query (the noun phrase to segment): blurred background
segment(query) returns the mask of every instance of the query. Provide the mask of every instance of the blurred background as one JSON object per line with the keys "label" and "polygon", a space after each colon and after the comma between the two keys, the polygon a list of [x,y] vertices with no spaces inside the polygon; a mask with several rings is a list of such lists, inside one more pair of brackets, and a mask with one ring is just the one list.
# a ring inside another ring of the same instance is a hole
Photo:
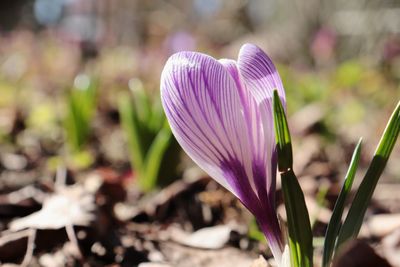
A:
{"label": "blurred background", "polygon": [[[158,102],[159,78],[164,63],[172,53],[183,50],[196,50],[218,57],[235,58],[242,43],[251,42],[263,48],[277,64],[286,88],[289,114],[293,116],[293,131],[302,134],[311,129],[323,134],[324,144],[334,144],[337,151],[345,151],[347,146],[354,144],[360,136],[364,136],[366,146],[372,151],[386,122],[400,95],[400,3],[394,0],[380,1],[369,0],[345,1],[299,0],[295,1],[255,0],[182,0],[158,1],[120,0],[6,0],[0,2],[0,130],[2,169],[38,168],[50,171],[61,162],[75,168],[86,168],[96,164],[125,169],[131,156],[120,126],[119,98],[125,92],[143,90],[151,103]],[[94,90],[87,97],[92,104],[72,103],[76,91],[83,92],[90,87]],[[22,154],[19,163],[14,166],[7,166],[8,155]],[[335,154],[333,160],[344,160]],[[2,172],[2,176],[9,177],[7,173]],[[158,131],[155,126],[153,136]],[[87,111],[80,110],[83,105]]]}
{"label": "blurred background", "polygon": [[[193,175],[193,164],[183,156],[166,123],[159,99],[159,79],[164,63],[171,54],[184,50],[194,50],[209,54],[217,58],[235,58],[242,44],[250,42],[262,47],[276,63],[286,89],[290,125],[294,140],[295,168],[304,181],[303,188],[312,195],[322,194],[322,199],[337,195],[337,186],[343,178],[354,147],[360,136],[365,137],[359,177],[368,164],[391,113],[400,98],[400,2],[396,0],[303,0],[289,1],[267,0],[71,0],[1,0],[0,5],[0,192],[5,194],[29,184],[50,183],[60,168],[67,170],[66,183],[72,183],[94,171],[101,174],[105,181],[122,183],[124,192],[138,184],[141,192],[149,192],[181,177]],[[396,147],[382,179],[389,185],[398,184],[400,177],[400,150]],[[387,204],[386,211],[400,213],[400,207]]]}

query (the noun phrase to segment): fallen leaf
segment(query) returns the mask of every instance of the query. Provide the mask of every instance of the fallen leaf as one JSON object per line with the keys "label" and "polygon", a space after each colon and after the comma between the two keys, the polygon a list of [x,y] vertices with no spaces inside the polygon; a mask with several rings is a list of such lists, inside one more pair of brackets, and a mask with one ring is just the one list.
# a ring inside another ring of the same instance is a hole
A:
{"label": "fallen leaf", "polygon": [[160,244],[160,249],[165,257],[165,261],[176,267],[247,267],[251,265],[255,257],[249,254],[249,252],[230,247],[225,247],[218,250],[209,250],[199,249],[181,245],[173,242],[164,242]]}
{"label": "fallen leaf", "polygon": [[9,225],[9,229],[12,231],[19,231],[26,228],[43,229],[59,229],[68,226],[78,225],[83,226],[87,226],[94,218],[92,212],[95,208],[93,195],[87,193],[82,186],[74,185],[75,186],[63,187],[61,188],[44,200],[42,209],[25,217],[12,221]]}
{"label": "fallen leaf", "polygon": [[366,225],[369,229],[370,233],[375,236],[382,237],[387,235],[396,230],[400,228],[400,214],[377,214],[379,215],[374,215],[367,221]]}
{"label": "fallen leaf", "polygon": [[173,231],[176,232],[170,236],[174,241],[184,245],[197,248],[208,249],[220,249],[229,242],[230,236],[232,229],[229,225],[221,225],[219,226],[209,227],[203,228],[191,234],[188,234],[182,231],[177,229]]}
{"label": "fallen leaf", "polygon": [[264,257],[260,255],[259,258],[254,261],[250,267],[270,267],[269,263],[266,261]]}
{"label": "fallen leaf", "polygon": [[382,244],[383,250],[382,252],[384,255],[393,266],[400,266],[400,229],[397,229],[397,230],[393,232],[387,236],[382,240]]}

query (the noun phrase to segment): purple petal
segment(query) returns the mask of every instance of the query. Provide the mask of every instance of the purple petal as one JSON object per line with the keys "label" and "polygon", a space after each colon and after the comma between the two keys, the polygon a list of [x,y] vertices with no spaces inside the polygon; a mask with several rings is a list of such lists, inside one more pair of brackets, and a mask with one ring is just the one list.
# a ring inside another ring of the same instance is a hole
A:
{"label": "purple petal", "polygon": [[271,165],[271,159],[273,156],[273,143],[267,143],[266,141],[271,139],[270,137],[266,140],[265,135],[270,136],[272,133],[264,133],[265,130],[271,132],[272,128],[268,129],[263,129],[263,121],[261,117],[262,116],[257,103],[248,87],[244,83],[235,61],[223,59],[220,61],[232,76],[238,89],[240,100],[243,107],[243,111],[246,125],[246,129],[250,138],[250,142],[252,153],[252,175],[258,196],[262,203],[266,203],[270,201],[267,198],[268,194],[272,200],[275,198],[275,192],[268,190],[271,184],[275,183],[271,181],[276,177],[270,175]]}
{"label": "purple petal", "polygon": [[[235,61],[226,59],[219,60],[224,66],[233,78],[238,89],[241,102],[244,109],[244,115],[247,126],[247,130],[251,131],[250,135],[253,154],[252,165],[252,173],[258,196],[263,214],[259,215],[255,214],[259,221],[262,230],[269,241],[271,248],[277,260],[279,257],[280,245],[280,241],[274,233],[280,232],[275,211],[275,198],[276,178],[277,162],[275,144],[275,139],[273,125],[272,100],[272,89],[270,94],[267,86],[267,93],[265,88],[257,88],[263,84],[249,83],[243,76],[243,71],[238,69],[241,63],[250,70],[251,67],[240,61],[240,55],[238,64]],[[255,47],[256,52],[266,57],[265,61],[269,62],[274,70],[280,83],[280,88],[284,97],[284,93],[280,79],[270,59],[266,56],[264,52],[252,45],[246,45],[240,50],[246,52],[247,48],[251,49]],[[254,91],[260,90],[261,98],[260,104],[257,104]],[[254,64],[250,60],[248,64]]]}
{"label": "purple petal", "polygon": [[281,99],[285,107],[285,94],[281,79],[271,59],[257,46],[250,44],[246,44],[240,49],[238,60],[238,67],[243,82],[253,96],[258,105],[257,109],[260,111],[264,136],[263,137],[266,141],[263,149],[267,151],[272,151],[269,155],[270,163],[266,170],[267,174],[266,185],[269,197],[269,202],[274,204],[275,196],[270,192],[275,192],[276,168],[277,162],[275,148],[275,139],[273,127],[273,113],[272,102],[273,90],[277,89]]}
{"label": "purple petal", "polygon": [[242,129],[245,122],[241,112],[242,108],[235,83],[222,64],[207,55],[191,52],[183,52],[174,55],[169,59],[163,71],[161,79],[161,90],[163,105],[173,131],[178,141],[190,157],[202,168],[220,183],[239,197],[241,197],[240,188],[232,188],[235,184],[232,180],[227,180],[222,166],[233,159],[241,161],[248,174],[251,168],[251,163],[249,139]]}
{"label": "purple petal", "polygon": [[[161,96],[164,109],[172,130],[176,138],[185,151],[197,164],[222,185],[235,194],[242,202],[258,219],[274,251],[275,256],[279,258],[281,245],[279,224],[276,216],[274,203],[275,193],[271,188],[275,186],[275,175],[276,169],[273,165],[275,141],[273,137],[273,128],[269,127],[273,115],[267,116],[259,109],[260,105],[253,93],[253,89],[243,77],[242,71],[235,61],[229,60],[218,61],[204,54],[191,52],[182,52],[172,56],[168,61],[162,73],[161,80]],[[267,121],[266,125],[263,120]]]}
{"label": "purple petal", "polygon": [[257,103],[261,103],[266,99],[272,99],[273,90],[277,89],[282,101],[285,101],[285,94],[281,79],[271,59],[258,46],[251,44],[244,44],[240,50],[238,60],[238,65],[241,75],[256,99]]}

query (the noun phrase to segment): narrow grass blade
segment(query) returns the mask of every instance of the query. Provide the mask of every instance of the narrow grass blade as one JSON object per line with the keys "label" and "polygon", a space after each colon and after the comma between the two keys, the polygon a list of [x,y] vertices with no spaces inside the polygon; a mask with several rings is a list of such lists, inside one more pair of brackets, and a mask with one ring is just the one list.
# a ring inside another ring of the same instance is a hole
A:
{"label": "narrow grass blade", "polygon": [[323,262],[322,267],[329,267],[331,260],[334,250],[337,236],[339,232],[341,225],[341,220],[345,204],[345,202],[350,191],[351,190],[355,175],[357,170],[360,157],[362,139],[360,139],[353,153],[349,168],[345,177],[345,180],[339,195],[336,201],[330,221],[326,232],[324,245],[323,258]]}
{"label": "narrow grass blade", "polygon": [[304,195],[298,182],[297,178],[292,170],[290,170],[281,174],[282,186],[287,217],[289,234],[289,244],[291,255],[292,266],[297,267],[313,267],[313,256],[312,235],[308,211],[304,199]]}
{"label": "narrow grass blade", "polygon": [[83,113],[80,107],[79,99],[72,93],[67,97],[68,99],[68,113],[65,122],[67,133],[67,137],[72,149],[75,151],[79,151],[83,145],[85,137],[87,130],[88,124],[85,124]]}
{"label": "narrow grass blade", "polygon": [[121,94],[118,99],[119,101],[118,106],[121,119],[121,125],[128,142],[131,162],[136,172],[139,172],[139,177],[142,170],[143,170],[144,158],[142,145],[140,141],[140,137],[139,132],[137,119],[135,117],[134,112],[132,107],[131,98],[126,94]]}
{"label": "narrow grass blade", "polygon": [[163,108],[161,103],[158,99],[154,101],[152,106],[151,109],[151,115],[148,121],[149,127],[152,129],[157,129],[157,130],[163,127],[163,124],[165,120],[165,117]]}
{"label": "narrow grass blade", "polygon": [[77,124],[76,117],[76,113],[74,103],[70,94],[67,97],[67,114],[64,121],[64,125],[66,130],[67,135],[67,139],[71,148],[75,150],[79,147],[79,143],[78,138],[76,134],[78,130],[76,128]]}
{"label": "narrow grass blade", "polygon": [[150,119],[151,113],[151,103],[149,98],[145,90],[141,81],[139,80],[135,80],[135,82],[131,81],[129,83],[133,98],[133,103],[136,116],[141,123],[142,124],[147,124],[149,119]]}
{"label": "narrow grass blade", "polygon": [[336,247],[339,248],[339,246],[348,240],[357,236],[361,227],[365,213],[379,179],[384,169],[395,144],[398,138],[400,130],[400,102],[399,102],[390,119],[382,136],[370,165],[362,181],[353,201],[347,216],[340,231]]}
{"label": "narrow grass blade", "polygon": [[71,148],[76,152],[82,149],[86,142],[90,133],[90,125],[92,118],[95,113],[96,109],[96,105],[97,83],[91,81],[86,87],[82,88],[73,88],[68,92],[67,99],[67,112],[64,123],[67,135],[67,139]]}
{"label": "narrow grass blade", "polygon": [[282,184],[282,188],[288,223],[289,241],[289,245],[291,257],[291,264],[295,267],[313,267],[313,256],[312,235],[310,222],[307,208],[305,202],[304,195],[298,182],[297,178],[292,169],[293,160],[292,155],[291,139],[285,114],[282,104],[276,90],[274,94],[273,100],[275,133],[277,141],[278,161],[278,167],[281,174]]}
{"label": "narrow grass blade", "polygon": [[293,161],[290,132],[289,133],[288,124],[286,118],[285,112],[281,102],[277,91],[275,89],[273,97],[274,119],[274,123],[275,133],[277,141],[278,163],[278,168],[280,172],[286,171],[292,168]]}
{"label": "narrow grass blade", "polygon": [[145,165],[145,175],[139,178],[139,182],[141,186],[144,191],[148,191],[152,190],[156,186],[157,182],[158,175],[160,170],[160,167],[166,151],[171,141],[172,135],[168,122],[165,120],[164,126],[158,133],[156,137],[150,147],[148,152],[146,156]]}

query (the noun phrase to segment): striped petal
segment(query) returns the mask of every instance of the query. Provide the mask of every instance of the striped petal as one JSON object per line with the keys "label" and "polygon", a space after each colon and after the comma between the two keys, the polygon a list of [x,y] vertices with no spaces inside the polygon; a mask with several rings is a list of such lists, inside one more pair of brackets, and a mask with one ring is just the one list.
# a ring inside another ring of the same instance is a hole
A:
{"label": "striped petal", "polygon": [[282,100],[285,104],[285,93],[281,79],[271,59],[258,46],[251,44],[246,44],[242,46],[239,53],[238,64],[240,72],[245,82],[256,99],[257,103],[261,103],[268,99],[272,101],[273,94],[273,90],[277,89]]}
{"label": "striped petal", "polygon": [[269,156],[270,161],[267,167],[267,177],[265,185],[269,194],[269,202],[274,204],[275,196],[270,192],[275,192],[275,187],[277,160],[277,155],[275,149],[275,138],[273,128],[273,112],[272,103],[273,91],[277,89],[285,108],[286,106],[285,93],[281,79],[271,59],[258,46],[251,44],[244,44],[239,52],[238,63],[239,71],[244,85],[253,96],[257,104],[257,108],[260,113],[264,136],[263,150],[271,153]]}
{"label": "striped petal", "polygon": [[[235,194],[250,211],[255,215],[264,231],[276,259],[280,259],[282,245],[279,226],[276,215],[274,203],[275,193],[273,189],[275,184],[273,172],[276,168],[273,164],[275,141],[273,137],[273,128],[268,126],[272,119],[272,112],[269,118],[259,109],[260,105],[249,83],[244,78],[240,63],[230,60],[222,60],[218,61],[211,57],[200,53],[190,52],[182,52],[174,55],[167,62],[161,77],[161,96],[164,109],[174,135],[187,154],[203,169],[222,185]],[[267,121],[265,126],[263,120]]]}
{"label": "striped petal", "polygon": [[[264,216],[258,216],[258,220],[263,231],[269,240],[273,238],[267,236],[272,232],[279,232],[279,225],[277,222],[275,211],[275,192],[276,184],[277,156],[275,148],[275,139],[273,127],[273,112],[267,113],[261,110],[267,108],[272,110],[272,99],[263,91],[265,99],[262,104],[258,104],[252,91],[254,89],[251,84],[247,83],[238,65],[234,60],[223,59],[219,60],[232,76],[239,92],[241,103],[244,108],[243,114],[247,125],[246,129],[251,132],[248,135],[250,139],[252,153],[252,177]],[[273,246],[273,241],[269,243]],[[279,248],[274,249],[279,251]],[[274,257],[279,259],[279,256]]]}
{"label": "striped petal", "polygon": [[[257,103],[249,88],[245,83],[241,74],[235,61],[224,59],[220,61],[225,67],[234,79],[239,95],[240,101],[243,108],[243,115],[245,119],[247,134],[249,138],[252,154],[252,173],[253,183],[259,199],[265,205],[269,204],[268,195],[271,199],[275,199],[275,190],[270,190],[270,184],[275,184],[275,176],[271,175],[271,159],[273,158],[273,154],[275,141],[269,142],[272,129],[264,127],[264,121],[270,122],[272,118],[263,119]],[[269,140],[264,137],[269,135]]]}
{"label": "striped petal", "polygon": [[251,171],[247,166],[251,166],[249,139],[243,129],[245,123],[242,113],[243,108],[240,102],[237,89],[233,79],[221,64],[213,58],[203,54],[191,52],[182,52],[172,56],[168,61],[163,71],[161,81],[161,95],[164,108],[172,129],[180,144],[191,158],[221,184],[240,198],[244,193],[240,192],[244,190],[254,195],[251,185],[241,188],[235,180],[243,179],[227,179],[226,168],[240,163],[247,173]]}

